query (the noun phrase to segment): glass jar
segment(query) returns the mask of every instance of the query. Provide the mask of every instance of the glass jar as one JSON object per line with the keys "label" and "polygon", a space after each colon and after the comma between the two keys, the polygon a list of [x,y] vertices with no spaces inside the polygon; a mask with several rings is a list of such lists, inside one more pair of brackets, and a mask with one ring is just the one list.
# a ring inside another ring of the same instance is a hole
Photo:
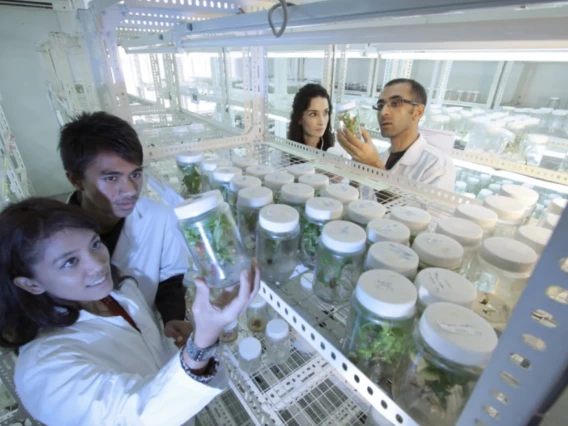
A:
{"label": "glass jar", "polygon": [[488,189],[481,189],[478,193],[476,197],[476,199],[482,201],[489,196],[494,195],[493,191],[492,191]]}
{"label": "glass jar", "polygon": [[267,174],[264,178],[264,186],[271,189],[273,193],[276,204],[279,201],[281,188],[286,184],[290,184],[294,182],[294,176],[287,172],[280,171]]}
{"label": "glass jar", "polygon": [[552,231],[555,229],[559,221],[560,217],[560,215],[556,215],[551,213],[547,213],[543,218],[541,226]]}
{"label": "glass jar", "polygon": [[406,246],[398,243],[390,242],[379,242],[372,245],[368,250],[364,266],[365,270],[380,269],[390,270],[398,273],[413,281],[416,275],[419,262],[419,257],[413,250]]}
{"label": "glass jar", "polygon": [[418,267],[418,271],[432,267],[437,267],[457,271],[461,268],[464,252],[464,250],[458,242],[451,238],[444,235],[431,233],[422,233],[416,237],[411,247],[419,257],[420,261]]}
{"label": "glass jar", "polygon": [[518,228],[518,229],[514,237],[514,239],[523,243],[527,245],[533,249],[539,257],[541,255],[549,240],[552,234],[551,230],[545,228],[533,226],[522,226]]}
{"label": "glass jar", "polygon": [[466,192],[467,184],[466,182],[462,181],[456,181],[455,186],[455,192],[458,194],[463,194]]}
{"label": "glass jar", "polygon": [[314,188],[316,198],[317,197],[321,197],[322,191],[326,189],[329,185],[330,181],[328,177],[322,174],[308,174],[299,177],[297,182],[308,185]]}
{"label": "glass jar", "polygon": [[330,221],[339,219],[343,213],[343,205],[338,201],[334,199],[323,197],[319,197],[308,200],[305,207],[305,221],[303,226],[300,244],[301,259],[303,264],[309,268],[314,268],[318,243],[324,225]]}
{"label": "glass jar", "polygon": [[462,117],[460,113],[451,113],[450,115],[449,113],[450,122],[449,120],[448,130],[455,132],[457,132],[460,127]]}
{"label": "glass jar", "polygon": [[483,173],[479,176],[480,182],[480,187],[483,188],[489,188],[489,186],[491,183],[491,175],[487,173]]}
{"label": "glass jar", "polygon": [[278,284],[289,280],[295,271],[297,264],[300,233],[299,214],[294,208],[284,205],[269,205],[261,209],[259,216],[259,226],[257,232],[256,254],[262,279],[270,283]]}
{"label": "glass jar", "polygon": [[517,228],[523,223],[525,216],[525,207],[518,201],[508,197],[497,195],[493,195],[486,198],[483,203],[483,206],[492,210],[498,215],[498,219],[494,234],[494,236],[499,236],[512,237],[515,233]]}
{"label": "glass jar", "polygon": [[462,265],[459,271],[460,273],[465,274],[467,271],[472,260],[475,256],[479,249],[484,235],[483,229],[475,223],[466,219],[453,217],[449,217],[439,221],[436,228],[436,233],[450,237],[459,243],[462,247],[464,251]]}
{"label": "glass jar", "polygon": [[298,183],[293,183],[291,184],[287,184],[282,187],[280,195],[280,203],[290,206],[297,210],[301,218],[303,219],[306,202],[310,199],[314,198],[315,192],[311,186]]}
{"label": "glass jar", "polygon": [[234,177],[242,175],[242,170],[236,167],[217,167],[212,173],[211,183],[214,189],[216,189],[220,191],[225,201],[228,202],[229,198],[230,182]]}
{"label": "glass jar", "polygon": [[497,335],[487,322],[470,310],[458,305],[441,302],[429,306],[414,327],[411,346],[408,355],[403,356],[393,380],[393,398],[397,405],[423,426],[454,426],[473,390],[477,381],[498,343]]}
{"label": "glass jar", "polygon": [[548,131],[550,135],[564,136],[564,130],[566,118],[568,114],[568,111],[559,109],[555,109],[551,114]]}
{"label": "glass jar", "polygon": [[240,190],[242,189],[254,187],[259,187],[263,184],[258,178],[251,176],[244,176],[240,175],[233,178],[230,183],[227,198],[227,202],[232,210],[233,217],[237,218],[238,216],[237,208],[238,196]]}
{"label": "glass jar", "polygon": [[427,231],[431,221],[431,217],[429,213],[419,208],[406,206],[391,208],[390,218],[407,226],[411,232],[409,242],[412,245],[416,236],[423,232]]}
{"label": "glass jar", "polygon": [[367,232],[367,240],[368,246],[378,242],[392,242],[402,244],[406,246],[409,246],[410,230],[405,224],[388,219],[375,219],[368,223],[366,230]]}
{"label": "glass jar", "polygon": [[238,329],[238,321],[233,321],[233,322],[226,326],[221,334],[219,338],[220,342],[226,344],[231,344],[235,342],[238,338],[239,334]]}
{"label": "glass jar", "polygon": [[243,188],[239,193],[237,204],[237,221],[239,231],[247,252],[251,257],[255,255],[256,240],[257,234],[257,226],[259,219],[259,215],[260,211],[263,207],[273,203],[273,195],[270,189],[263,187]]}
{"label": "glass jar", "polygon": [[359,113],[357,104],[355,101],[336,105],[335,111],[336,115],[335,130],[344,130],[346,127],[358,140],[363,140],[360,124]]}
{"label": "glass jar", "polygon": [[474,116],[474,115],[471,111],[463,110],[465,111],[460,111],[460,114],[461,118],[459,122],[459,126],[457,130],[457,132],[461,138],[466,134],[472,129],[473,124],[471,120]]}
{"label": "glass jar", "polygon": [[262,347],[260,341],[253,337],[246,337],[239,344],[239,367],[242,372],[249,375],[256,373],[261,367],[261,357]]}
{"label": "glass jar", "polygon": [[520,149],[521,144],[524,139],[526,132],[526,125],[521,122],[515,121],[507,124],[507,130],[511,131],[515,136],[514,140],[506,146],[504,153],[505,152],[513,154],[518,154]]}
{"label": "glass jar", "polygon": [[491,183],[488,185],[488,189],[492,191],[495,194],[499,194],[501,188],[501,184],[497,183]]}
{"label": "glass jar", "polygon": [[212,174],[214,170],[218,167],[230,167],[230,162],[223,158],[210,158],[202,161],[201,165],[202,185],[202,191],[205,192],[209,191],[213,189],[212,178]]}
{"label": "glass jar", "polygon": [[282,364],[286,362],[290,355],[290,340],[288,323],[281,319],[273,319],[268,324],[266,328],[266,347],[267,363],[272,364]]}
{"label": "glass jar", "polygon": [[536,207],[536,205],[539,199],[539,193],[530,188],[518,185],[503,185],[500,190],[500,195],[516,200],[522,204],[525,208],[524,217],[525,224],[532,216]]}
{"label": "glass jar", "polygon": [[431,129],[440,130],[448,130],[450,122],[450,116],[446,115],[434,115],[430,117],[429,121],[429,125]]}
{"label": "glass jar", "polygon": [[351,298],[351,305],[341,351],[364,373],[374,382],[384,384],[393,379],[395,369],[402,356],[406,354],[411,341],[412,325],[414,320],[417,291],[413,283],[403,276],[392,271],[384,270],[370,270],[361,275]]}
{"label": "glass jar", "polygon": [[454,217],[466,219],[475,223],[482,228],[485,238],[493,235],[498,219],[497,213],[487,208],[473,204],[461,204],[456,209],[454,213]]}
{"label": "glass jar", "polygon": [[220,191],[214,190],[193,197],[183,202],[175,208],[175,213],[178,219],[178,224],[189,248],[191,256],[195,265],[208,286],[212,288],[226,288],[239,283],[241,271],[250,269],[250,262],[228,204],[224,203]]}
{"label": "glass jar", "polygon": [[460,89],[456,91],[456,100],[460,102],[465,102],[465,91]]}
{"label": "glass jar", "polygon": [[546,146],[549,141],[549,137],[547,135],[539,134],[528,134],[525,141],[524,146],[524,152],[526,159],[526,164],[532,166],[539,167],[541,163],[543,157],[546,150]]}
{"label": "glass jar", "polygon": [[247,321],[247,325],[250,331],[254,333],[260,333],[265,331],[267,324],[269,320],[269,314],[267,301],[258,293],[248,306],[246,313]]}
{"label": "glass jar", "polygon": [[[501,155],[505,150],[510,141],[515,139],[513,133],[496,125],[492,124],[487,124],[485,129],[486,137],[486,142],[483,148],[484,151],[493,154],[497,155]],[[507,138],[505,133],[513,135],[511,138]]]}
{"label": "glass jar", "polygon": [[323,228],[317,250],[315,270],[314,293],[323,301],[332,304],[340,304],[348,300],[358,279],[363,267],[366,245],[366,233],[360,226],[349,222],[337,220],[327,223]]}
{"label": "glass jar", "polygon": [[240,168],[243,172],[244,173],[248,167],[258,165],[258,160],[255,158],[248,157],[244,157],[237,155],[233,155],[232,158],[232,162],[233,166]]}
{"label": "glass jar", "polygon": [[347,219],[361,226],[366,227],[370,221],[377,219],[381,219],[385,216],[386,209],[383,205],[375,201],[369,200],[356,200],[350,202],[347,207]]}
{"label": "glass jar", "polygon": [[251,166],[247,167],[246,171],[246,175],[248,175],[256,177],[262,180],[263,180],[266,175],[270,173],[272,173],[276,171],[273,167],[264,165],[254,165],[256,166]]}
{"label": "glass jar", "polygon": [[427,307],[435,303],[444,302],[456,304],[464,307],[473,311],[477,300],[477,291],[475,286],[468,280],[464,276],[450,270],[439,268],[429,268],[421,271],[416,277],[414,283],[418,291],[418,312],[420,316]]}
{"label": "glass jar", "polygon": [[568,200],[567,199],[559,198],[554,198],[550,203],[547,210],[547,213],[558,215],[562,215],[563,212],[568,204]]}
{"label": "glass jar", "polygon": [[326,188],[322,192],[322,196],[336,199],[344,204],[345,209],[350,202],[359,199],[360,195],[358,189],[347,184],[331,184]]}
{"label": "glass jar", "polygon": [[308,163],[303,163],[299,164],[296,164],[291,166],[286,169],[286,171],[294,176],[295,182],[299,182],[298,181],[301,176],[307,175],[311,175],[315,174],[315,168],[312,164]]}
{"label": "glass jar", "polygon": [[477,194],[479,191],[479,187],[480,179],[476,177],[468,177],[467,182],[466,192]]}
{"label": "glass jar", "polygon": [[474,117],[470,119],[471,126],[471,130],[464,136],[463,141],[465,144],[465,151],[481,151],[484,149],[486,142],[486,132],[485,132],[487,120],[483,117]]}
{"label": "glass jar", "polygon": [[547,104],[547,108],[558,109],[560,105],[560,98],[556,97],[550,97],[548,102]]}
{"label": "glass jar", "polygon": [[201,153],[191,151],[182,154],[178,154],[176,160],[178,168],[180,171],[182,176],[181,181],[182,179],[185,189],[187,195],[195,195],[201,193],[202,179],[199,169],[200,169],[200,163],[203,157]]}

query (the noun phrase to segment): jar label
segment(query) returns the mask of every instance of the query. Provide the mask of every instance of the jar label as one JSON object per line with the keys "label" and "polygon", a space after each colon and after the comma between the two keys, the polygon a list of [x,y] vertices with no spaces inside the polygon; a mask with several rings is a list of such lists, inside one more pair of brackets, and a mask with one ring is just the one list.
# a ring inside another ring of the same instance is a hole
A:
{"label": "jar label", "polygon": [[376,281],[376,288],[393,292],[394,290],[392,283],[384,280],[379,279],[377,280]]}
{"label": "jar label", "polygon": [[445,331],[452,333],[460,334],[475,335],[482,335],[482,332],[475,327],[474,325],[465,323],[451,323],[443,321],[437,321],[438,325]]}
{"label": "jar label", "polygon": [[407,260],[411,260],[413,257],[412,253],[408,252],[393,244],[389,244],[389,247],[392,253],[396,255],[401,259]]}
{"label": "jar label", "polygon": [[390,233],[398,227],[397,225],[387,225],[382,227],[377,230],[379,233],[388,234]]}
{"label": "jar label", "polygon": [[435,271],[428,271],[428,275],[432,283],[434,284],[433,291],[438,294],[442,291],[449,289],[453,289],[453,287],[451,281],[442,278],[439,272]]}

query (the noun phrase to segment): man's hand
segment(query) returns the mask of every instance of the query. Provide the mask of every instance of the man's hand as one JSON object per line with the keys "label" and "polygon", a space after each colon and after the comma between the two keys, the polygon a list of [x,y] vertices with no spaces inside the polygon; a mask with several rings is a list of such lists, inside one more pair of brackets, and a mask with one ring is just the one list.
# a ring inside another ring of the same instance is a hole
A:
{"label": "man's hand", "polygon": [[385,167],[375,146],[366,130],[361,129],[365,142],[359,140],[351,133],[349,129],[345,128],[342,130],[338,130],[337,134],[339,142],[344,149],[353,157],[353,160],[358,162],[384,170]]}
{"label": "man's hand", "polygon": [[192,325],[189,322],[177,320],[170,320],[165,326],[164,330],[165,336],[174,339],[174,344],[179,348],[183,347],[187,341],[193,329]]}

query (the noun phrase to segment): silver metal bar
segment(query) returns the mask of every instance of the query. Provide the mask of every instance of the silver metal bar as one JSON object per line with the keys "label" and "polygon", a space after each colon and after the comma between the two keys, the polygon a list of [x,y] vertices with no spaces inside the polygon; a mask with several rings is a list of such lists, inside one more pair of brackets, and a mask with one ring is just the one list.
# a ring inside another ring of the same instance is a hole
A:
{"label": "silver metal bar", "polygon": [[497,64],[497,68],[490,88],[487,100],[485,106],[488,109],[492,107],[497,90],[499,86],[499,82],[501,81],[501,77],[503,73],[505,62],[500,60]]}
{"label": "silver metal bar", "polygon": [[493,104],[493,108],[498,108],[501,104],[503,96],[507,87],[512,68],[513,68],[514,62],[510,61],[507,61],[503,70],[496,95]]}

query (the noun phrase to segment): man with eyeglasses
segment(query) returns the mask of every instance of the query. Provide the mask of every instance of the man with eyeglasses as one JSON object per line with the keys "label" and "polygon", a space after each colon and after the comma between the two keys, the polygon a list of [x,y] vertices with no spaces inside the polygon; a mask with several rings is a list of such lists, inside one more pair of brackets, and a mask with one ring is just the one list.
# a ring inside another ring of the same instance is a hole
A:
{"label": "man with eyeglasses", "polygon": [[451,157],[428,143],[419,133],[418,124],[424,113],[427,100],[427,95],[423,85],[411,79],[394,79],[385,85],[375,106],[382,136],[391,139],[391,148],[381,156],[374,145],[368,133],[362,128],[362,133],[365,141],[360,141],[348,129],[337,131],[339,142],[355,161],[406,176],[411,179],[453,192],[455,181],[455,168]]}

